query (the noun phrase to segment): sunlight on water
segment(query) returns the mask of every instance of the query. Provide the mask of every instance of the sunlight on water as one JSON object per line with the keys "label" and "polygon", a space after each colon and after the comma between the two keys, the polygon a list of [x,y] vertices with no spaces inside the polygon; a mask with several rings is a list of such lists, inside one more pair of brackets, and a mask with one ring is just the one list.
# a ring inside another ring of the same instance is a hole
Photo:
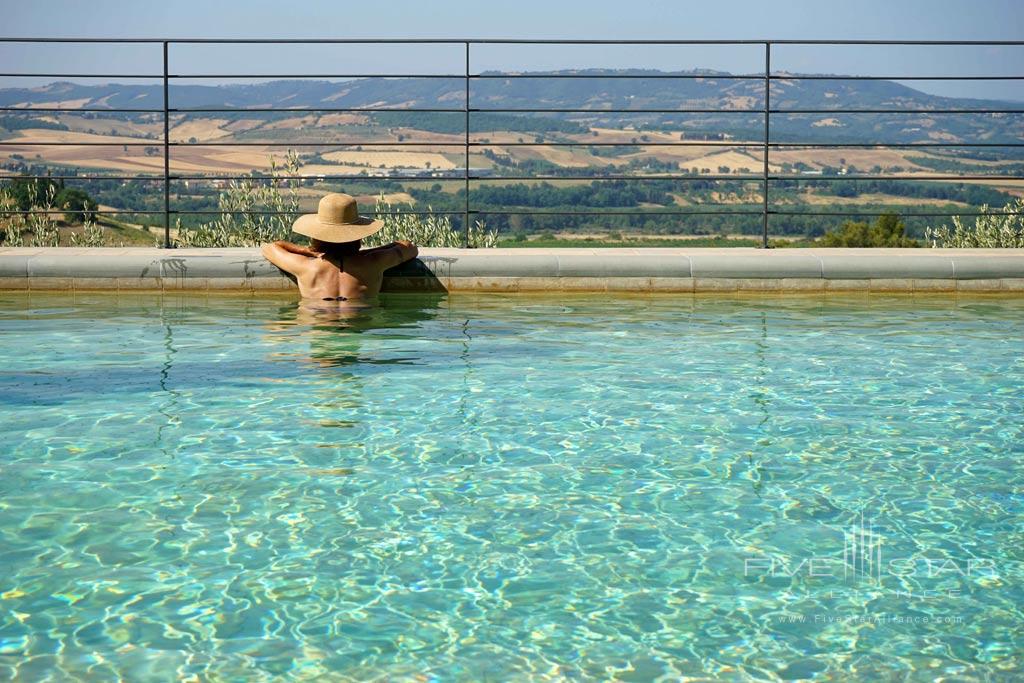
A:
{"label": "sunlight on water", "polygon": [[1024,467],[1024,301],[1018,299],[579,297],[473,296],[388,298],[373,312],[306,311],[283,299],[2,295],[0,308],[0,679],[105,680],[576,680],[1014,680],[1024,672]]}

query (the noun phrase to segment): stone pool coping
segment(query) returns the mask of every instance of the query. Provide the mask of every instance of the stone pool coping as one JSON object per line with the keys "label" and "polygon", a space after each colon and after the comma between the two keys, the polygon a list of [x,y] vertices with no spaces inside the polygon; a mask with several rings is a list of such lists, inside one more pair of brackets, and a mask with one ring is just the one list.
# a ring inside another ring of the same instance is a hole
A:
{"label": "stone pool coping", "polygon": [[[538,248],[472,249],[422,249],[419,259],[387,271],[383,291],[402,292],[439,291],[549,291],[710,292],[715,291],[820,292],[987,292],[1024,294],[1024,249],[816,249],[680,248],[542,249]],[[294,283],[263,258],[257,248],[180,249],[134,248],[0,248],[0,290],[88,291],[93,290],[285,291],[295,289]]]}

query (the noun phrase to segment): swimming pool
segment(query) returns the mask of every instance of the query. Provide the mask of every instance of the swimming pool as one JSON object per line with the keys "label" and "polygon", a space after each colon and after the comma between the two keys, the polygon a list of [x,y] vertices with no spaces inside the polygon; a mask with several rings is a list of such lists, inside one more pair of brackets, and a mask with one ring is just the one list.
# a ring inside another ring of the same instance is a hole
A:
{"label": "swimming pool", "polygon": [[690,677],[724,680],[1015,680],[1024,672],[1024,467],[1024,299],[936,298],[391,296],[372,313],[307,312],[286,299],[25,295],[0,296],[0,678],[178,679],[669,680]]}

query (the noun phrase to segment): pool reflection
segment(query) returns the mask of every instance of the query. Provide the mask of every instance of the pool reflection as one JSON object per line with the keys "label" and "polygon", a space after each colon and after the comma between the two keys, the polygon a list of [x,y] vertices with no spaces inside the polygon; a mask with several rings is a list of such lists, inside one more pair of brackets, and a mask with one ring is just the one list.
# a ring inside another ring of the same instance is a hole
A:
{"label": "pool reflection", "polygon": [[391,336],[388,332],[406,329],[419,329],[424,323],[437,318],[447,297],[443,295],[422,295],[412,296],[382,295],[375,305],[361,305],[348,302],[302,301],[280,307],[274,320],[268,322],[267,329],[275,333],[304,336],[309,342],[309,355],[301,359],[321,368],[335,368],[362,365],[398,365],[415,363],[419,357],[405,355],[393,356],[367,355],[364,351],[363,335],[371,334],[378,338]]}

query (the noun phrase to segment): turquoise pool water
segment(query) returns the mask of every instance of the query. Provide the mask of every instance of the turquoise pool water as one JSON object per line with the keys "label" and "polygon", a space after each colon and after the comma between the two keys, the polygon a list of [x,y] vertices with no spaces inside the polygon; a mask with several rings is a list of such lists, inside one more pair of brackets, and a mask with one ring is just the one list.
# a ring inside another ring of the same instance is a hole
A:
{"label": "turquoise pool water", "polygon": [[1019,680],[1024,671],[1024,300],[943,298],[389,297],[372,313],[308,312],[285,300],[84,295],[73,297],[3,295],[0,306],[0,679],[41,680],[551,680]]}

